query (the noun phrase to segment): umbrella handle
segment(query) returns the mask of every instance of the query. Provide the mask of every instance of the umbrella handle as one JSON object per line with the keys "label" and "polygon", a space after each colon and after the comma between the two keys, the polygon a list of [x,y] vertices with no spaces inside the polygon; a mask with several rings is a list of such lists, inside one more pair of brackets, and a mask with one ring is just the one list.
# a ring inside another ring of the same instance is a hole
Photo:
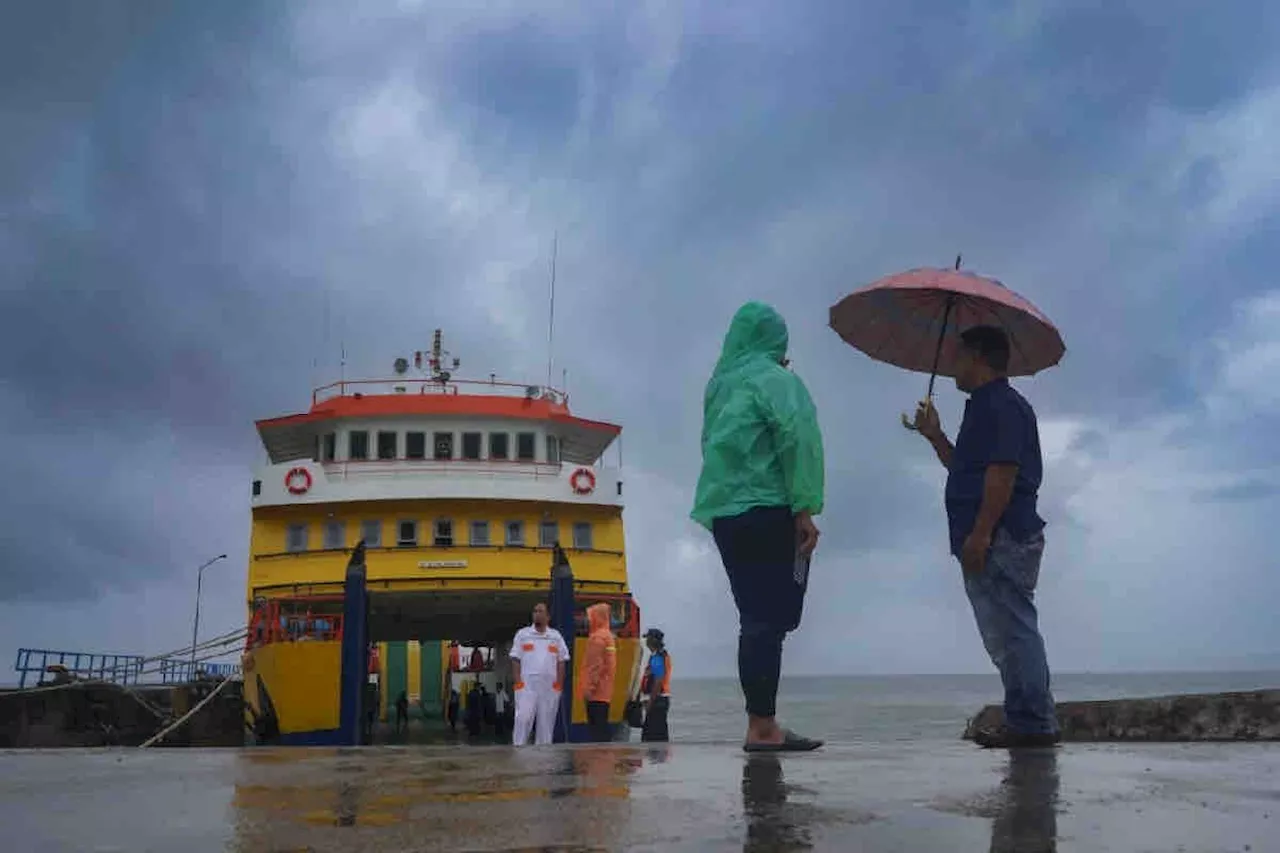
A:
{"label": "umbrella handle", "polygon": [[[908,430],[914,432],[920,431],[915,426],[912,418],[909,417],[907,413],[902,413],[901,418],[902,426]],[[932,393],[930,393],[922,403],[932,405]]]}

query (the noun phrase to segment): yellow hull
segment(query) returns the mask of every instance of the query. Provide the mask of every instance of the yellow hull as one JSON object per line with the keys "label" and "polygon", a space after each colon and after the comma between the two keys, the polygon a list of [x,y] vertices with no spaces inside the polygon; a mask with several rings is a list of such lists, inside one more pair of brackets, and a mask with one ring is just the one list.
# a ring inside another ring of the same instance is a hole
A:
{"label": "yellow hull", "polygon": [[[340,711],[341,643],[337,641],[307,641],[270,643],[252,650],[244,658],[244,690],[247,722],[265,738],[287,744],[322,744],[336,742]],[[636,673],[643,660],[643,643],[639,639],[623,638],[616,640],[618,667],[609,713],[610,724],[622,724]],[[574,684],[580,684],[587,643],[586,637],[575,639],[573,658]],[[585,725],[587,721],[585,703],[576,689],[571,714],[571,724]],[[385,719],[386,709],[385,691],[381,691],[379,716]],[[274,719],[274,728],[264,728],[261,721]]]}
{"label": "yellow hull", "polygon": [[313,744],[334,742],[339,728],[340,703],[341,643],[337,641],[300,641],[268,644],[252,650],[244,659],[244,698],[248,724],[273,718],[276,729],[267,736],[282,743]]}

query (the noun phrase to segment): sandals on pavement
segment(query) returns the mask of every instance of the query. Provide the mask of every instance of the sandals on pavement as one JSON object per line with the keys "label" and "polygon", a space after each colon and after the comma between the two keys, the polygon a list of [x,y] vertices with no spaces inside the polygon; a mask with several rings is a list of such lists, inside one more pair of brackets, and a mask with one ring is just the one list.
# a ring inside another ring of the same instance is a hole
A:
{"label": "sandals on pavement", "polygon": [[786,752],[806,752],[815,750],[823,746],[824,741],[801,736],[786,728],[783,740],[778,743],[758,743],[744,742],[743,749],[747,752],[765,752],[769,753]]}

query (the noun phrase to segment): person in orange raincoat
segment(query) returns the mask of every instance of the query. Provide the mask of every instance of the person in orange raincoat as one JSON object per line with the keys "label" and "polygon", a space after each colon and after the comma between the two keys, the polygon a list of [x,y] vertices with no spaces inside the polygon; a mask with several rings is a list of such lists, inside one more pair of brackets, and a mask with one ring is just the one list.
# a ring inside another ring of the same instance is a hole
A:
{"label": "person in orange raincoat", "polygon": [[597,603],[587,608],[589,634],[583,669],[582,695],[585,702],[590,742],[606,742],[611,740],[608,716],[613,693],[616,670],[616,639],[610,628],[610,606],[606,603]]}

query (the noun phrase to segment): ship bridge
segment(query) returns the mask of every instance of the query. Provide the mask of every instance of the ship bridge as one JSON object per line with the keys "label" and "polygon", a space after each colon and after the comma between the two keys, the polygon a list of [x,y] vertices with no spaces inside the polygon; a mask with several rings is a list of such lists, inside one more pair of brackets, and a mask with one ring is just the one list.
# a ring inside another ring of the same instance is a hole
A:
{"label": "ship bridge", "polygon": [[267,459],[254,471],[252,494],[253,525],[248,590],[249,603],[266,598],[320,601],[340,594],[347,559],[358,541],[366,545],[372,636],[377,639],[507,638],[547,593],[550,556],[557,543],[569,552],[583,594],[629,595],[622,516],[623,482],[620,460],[606,465],[602,459],[620,437],[619,425],[575,416],[564,391],[546,386],[455,378],[437,332],[432,351],[397,360],[393,378],[339,381],[314,390],[309,410],[256,422]]}

